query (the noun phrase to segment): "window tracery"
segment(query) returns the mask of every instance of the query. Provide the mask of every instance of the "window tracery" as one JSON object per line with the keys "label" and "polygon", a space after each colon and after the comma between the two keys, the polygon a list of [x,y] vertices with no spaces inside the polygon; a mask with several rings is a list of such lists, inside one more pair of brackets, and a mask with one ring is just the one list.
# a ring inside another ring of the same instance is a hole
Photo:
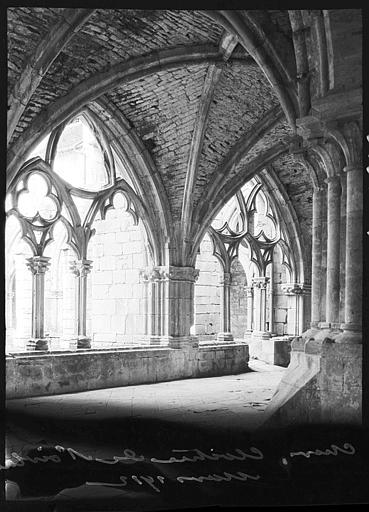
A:
{"label": "window tracery", "polygon": [[[295,319],[290,318],[298,308],[287,295],[292,293],[294,299],[298,300],[303,287],[296,282],[297,276],[295,259],[285,219],[281,217],[267,186],[260,175],[248,181],[222,208],[207,231],[213,246],[213,254],[221,265],[220,296],[220,331],[227,330],[218,334],[219,341],[233,340],[232,327],[234,323],[232,319],[234,310],[239,318],[242,307],[247,313],[244,329],[245,335],[258,332],[271,335],[275,328],[279,334],[297,334],[302,328]],[[241,264],[244,271],[244,284],[240,280],[240,272],[232,283],[233,270],[237,264]],[[278,318],[274,321],[276,307],[278,310]],[[283,311],[287,312],[285,318],[281,320]],[[205,323],[199,318],[199,325]],[[236,332],[238,338],[241,332]]]}
{"label": "window tracery", "polygon": [[[33,293],[32,304],[33,318],[32,339],[36,344],[36,348],[48,348],[47,342],[42,342],[39,347],[36,343],[50,333],[43,328],[58,323],[45,320],[44,302],[45,286],[48,300],[51,296],[57,300],[61,292],[56,284],[59,267],[60,251],[66,249],[69,258],[74,258],[74,263],[87,261],[88,245],[95,232],[94,223],[97,218],[104,219],[109,210],[117,207],[131,216],[134,225],[138,224],[144,210],[144,206],[129,183],[125,179],[124,165],[120,162],[116,173],[116,154],[114,155],[98,119],[93,113],[86,109],[57,128],[36,147],[29,159],[18,172],[8,191],[6,198],[6,211],[7,219],[16,218],[19,224],[19,237],[29,245],[32,257],[27,259],[29,269],[39,267],[42,262],[42,272],[33,272],[33,288],[38,294]],[[76,276],[77,312],[78,336],[86,339],[86,272]],[[145,246],[152,255],[151,235],[143,228],[146,238]],[[54,276],[48,277],[50,267]],[[36,323],[40,328],[35,330]]]}

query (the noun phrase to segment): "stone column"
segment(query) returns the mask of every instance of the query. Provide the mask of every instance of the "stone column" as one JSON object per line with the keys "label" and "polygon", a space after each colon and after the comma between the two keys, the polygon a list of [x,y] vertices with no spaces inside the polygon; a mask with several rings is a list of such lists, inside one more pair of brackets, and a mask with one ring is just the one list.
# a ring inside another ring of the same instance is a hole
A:
{"label": "stone column", "polygon": [[313,196],[313,209],[312,232],[312,277],[311,300],[311,328],[317,328],[321,320],[320,296],[321,288],[321,258],[322,256],[321,252],[322,248],[321,232],[322,228],[322,203],[324,188],[319,187],[314,189]]}
{"label": "stone column", "polygon": [[299,334],[304,333],[305,329],[305,324],[309,318],[311,320],[311,284],[304,284],[300,286],[302,287],[302,292],[299,297],[300,297],[300,306],[299,313],[300,311],[299,324]]}
{"label": "stone column", "polygon": [[254,289],[254,303],[255,307],[254,314],[254,325],[253,336],[265,338],[270,338],[270,334],[266,330],[266,292],[267,284],[269,281],[269,277],[254,277],[252,282]]}
{"label": "stone column", "polygon": [[27,259],[27,265],[32,274],[32,336],[27,345],[27,350],[49,350],[49,341],[44,338],[45,288],[45,274],[50,264],[50,258],[43,256],[35,256]]}
{"label": "stone column", "polygon": [[244,336],[244,338],[249,338],[252,332],[253,328],[253,287],[251,286],[246,286],[245,288],[247,300],[247,321],[246,330]]}
{"label": "stone column", "polygon": [[165,318],[167,329],[167,339],[171,348],[182,348],[189,345],[193,347],[199,344],[196,337],[191,336],[190,330],[194,320],[194,286],[200,271],[192,267],[182,267],[170,266],[164,270],[167,279],[166,294],[166,298],[164,306],[166,313]]}
{"label": "stone column", "polygon": [[231,321],[230,300],[230,296],[231,274],[228,272],[223,272],[223,276],[220,282],[222,287],[221,294],[221,306],[220,327],[220,331],[218,334],[217,339],[220,341],[233,341],[233,335],[231,332]]}
{"label": "stone column", "polygon": [[146,284],[147,296],[147,318],[146,322],[147,326],[147,333],[150,345],[160,345],[165,331],[165,321],[163,317],[165,312],[163,303],[164,299],[165,275],[163,267],[154,267],[141,270],[141,277]]}
{"label": "stone column", "polygon": [[273,305],[274,299],[274,292],[273,288],[274,282],[273,277],[273,263],[272,261],[270,268],[270,272],[269,291],[269,327],[268,331],[272,334],[273,332],[273,328],[274,314],[273,309],[274,303]]}
{"label": "stone column", "polygon": [[77,280],[76,287],[76,306],[77,320],[76,324],[77,344],[77,348],[91,348],[91,340],[87,335],[86,331],[87,303],[87,274],[91,271],[92,261],[85,259],[73,261],[71,268],[72,271],[75,275]]}
{"label": "stone column", "polygon": [[362,267],[362,212],[363,208],[362,169],[359,165],[355,166],[347,166],[344,170],[347,174],[347,198],[346,221],[346,255],[345,278],[345,321],[341,326],[344,332],[336,339],[336,343],[362,343],[362,278],[363,274]]}
{"label": "stone column", "polygon": [[[143,279],[142,281],[144,286],[143,287],[143,291],[142,296],[140,300],[142,305],[139,310],[143,312],[144,329],[144,332],[145,336],[149,336],[149,301],[151,297],[149,297],[149,283],[147,279]],[[142,271],[140,274],[142,278]]]}
{"label": "stone column", "polygon": [[339,313],[340,291],[340,222],[341,210],[340,206],[341,196],[341,179],[339,175],[327,178],[328,187],[327,192],[327,274],[326,297],[326,321],[320,324],[322,328],[331,328],[335,329],[339,328]]}
{"label": "stone column", "polygon": [[340,241],[340,323],[344,323],[345,319],[344,306],[345,308],[345,276],[346,254],[346,217],[347,195],[347,174],[342,171],[341,180],[342,193],[341,198],[341,211],[340,234],[341,232]]}

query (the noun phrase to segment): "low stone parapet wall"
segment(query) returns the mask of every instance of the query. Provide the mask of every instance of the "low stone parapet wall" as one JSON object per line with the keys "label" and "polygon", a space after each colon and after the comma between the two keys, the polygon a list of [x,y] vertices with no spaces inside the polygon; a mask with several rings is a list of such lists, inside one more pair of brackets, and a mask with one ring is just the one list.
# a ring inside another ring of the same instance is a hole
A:
{"label": "low stone parapet wall", "polygon": [[291,343],[294,338],[293,336],[279,336],[277,337],[273,337],[266,339],[259,339],[251,337],[248,340],[250,351],[250,357],[256,359],[263,361],[269,364],[285,367],[289,365],[290,361]]}
{"label": "low stone parapet wall", "polygon": [[323,330],[309,336],[296,338],[293,343],[291,354],[291,362],[283,376],[275,393],[265,412],[264,427],[268,428],[283,427],[288,425],[307,424],[354,424],[361,425],[362,419],[362,344],[336,343]]}
{"label": "low stone parapet wall", "polygon": [[218,345],[195,348],[175,349],[165,347],[136,349],[88,350],[73,352],[18,354],[6,358],[6,395],[8,399],[75,392],[121,386],[152,383],[186,378],[215,376],[241,373],[248,370],[248,344],[236,344],[230,345]]}

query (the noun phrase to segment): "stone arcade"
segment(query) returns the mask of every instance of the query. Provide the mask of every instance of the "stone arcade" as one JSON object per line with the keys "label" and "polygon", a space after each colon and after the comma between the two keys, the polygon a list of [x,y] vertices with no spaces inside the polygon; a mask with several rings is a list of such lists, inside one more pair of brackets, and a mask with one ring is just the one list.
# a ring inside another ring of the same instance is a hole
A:
{"label": "stone arcade", "polygon": [[13,7],[8,9],[8,131],[6,257],[6,346],[7,394],[9,398],[43,395],[195,377],[245,373],[250,357],[287,368],[269,407],[272,422],[361,422],[362,314],[362,129],[361,10],[261,10],[203,11]]}

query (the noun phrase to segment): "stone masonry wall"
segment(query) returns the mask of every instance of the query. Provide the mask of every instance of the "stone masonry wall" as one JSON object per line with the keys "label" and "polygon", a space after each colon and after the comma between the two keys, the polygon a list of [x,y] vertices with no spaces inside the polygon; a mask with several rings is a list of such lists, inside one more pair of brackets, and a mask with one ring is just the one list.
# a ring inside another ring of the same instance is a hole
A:
{"label": "stone masonry wall", "polygon": [[273,332],[278,335],[283,335],[288,333],[288,303],[286,294],[282,289],[282,284],[287,282],[286,273],[286,267],[281,264],[281,256],[279,250],[275,250],[273,256],[274,260],[273,279],[273,309],[274,315]]}
{"label": "stone masonry wall", "polygon": [[93,262],[93,267],[89,279],[90,284],[88,292],[88,319],[87,334],[92,337],[93,347],[114,345],[123,343],[142,342],[146,331],[146,310],[147,302],[145,284],[140,281],[140,270],[147,266],[145,249],[141,225],[134,226],[132,216],[117,209],[108,211],[106,220],[95,220],[96,233],[90,242],[88,256]]}
{"label": "stone masonry wall", "polygon": [[247,307],[247,300],[245,288],[246,282],[246,274],[241,264],[237,259],[232,263],[231,272],[232,277],[231,284],[231,331],[233,334],[234,338],[243,338],[246,329],[247,315],[248,314]]}
{"label": "stone masonry wall", "polygon": [[196,261],[196,268],[200,270],[199,277],[195,285],[195,331],[196,335],[210,335],[218,333],[220,328],[220,293],[221,289],[220,285],[221,267],[219,262],[213,255],[213,245],[207,233],[200,245],[200,252]]}
{"label": "stone masonry wall", "polygon": [[226,346],[204,347],[188,350],[161,348],[151,348],[132,350],[108,350],[40,355],[17,356],[6,360],[6,372],[7,380],[6,393],[8,399],[32,396],[50,395],[129,385],[144,384],[187,378],[192,378],[239,374],[248,370],[249,353],[247,344],[236,344]]}

